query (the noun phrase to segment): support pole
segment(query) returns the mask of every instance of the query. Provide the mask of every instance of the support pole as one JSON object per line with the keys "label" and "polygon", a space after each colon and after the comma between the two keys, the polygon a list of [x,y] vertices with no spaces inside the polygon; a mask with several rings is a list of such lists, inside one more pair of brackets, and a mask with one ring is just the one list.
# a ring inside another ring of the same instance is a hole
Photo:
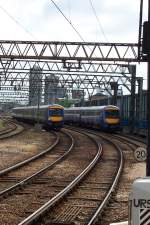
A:
{"label": "support pole", "polygon": [[136,73],[136,65],[129,65],[129,71],[131,75],[131,94],[130,109],[129,121],[130,129],[129,127],[130,133],[132,133],[134,132],[135,122],[135,89]]}
{"label": "support pole", "polygon": [[114,93],[112,97],[112,103],[110,104],[117,105],[117,97],[118,87],[118,83],[116,82],[110,82],[111,89],[115,92]]}
{"label": "support pole", "polygon": [[[149,176],[150,176],[150,46],[148,46],[148,67],[147,82],[147,115],[148,131],[148,136],[147,151],[147,156],[146,171],[146,175]],[[148,22],[150,22],[150,0],[148,0]],[[147,37],[149,38],[148,43],[150,43],[150,35]]]}
{"label": "support pole", "polygon": [[117,106],[117,97],[118,89],[118,85],[116,81],[116,84],[114,88],[114,105]]}
{"label": "support pole", "polygon": [[139,30],[138,45],[138,57],[140,60],[141,53],[140,55],[141,49],[141,42],[142,28],[142,24],[143,10],[143,0],[141,0],[140,3],[140,11],[139,26]]}
{"label": "support pole", "polygon": [[143,77],[139,77],[137,78],[138,86],[138,91],[136,105],[136,119],[138,127],[137,128],[137,132],[138,134],[140,123],[142,121],[140,121],[142,117],[141,118],[142,114],[142,105],[143,107],[142,101],[142,97],[143,83]]}

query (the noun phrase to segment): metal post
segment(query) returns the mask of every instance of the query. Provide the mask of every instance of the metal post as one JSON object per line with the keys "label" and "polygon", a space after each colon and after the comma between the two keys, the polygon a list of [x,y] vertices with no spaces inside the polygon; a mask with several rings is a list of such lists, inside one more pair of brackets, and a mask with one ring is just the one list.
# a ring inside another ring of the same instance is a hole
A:
{"label": "metal post", "polygon": [[36,129],[39,129],[39,113],[40,99],[40,94],[39,85],[38,83],[37,90],[37,120]]}
{"label": "metal post", "polygon": [[138,92],[136,104],[136,120],[138,125],[137,132],[138,134],[138,132],[139,128],[138,130],[140,123],[139,125],[142,113],[142,96],[143,82],[143,77],[139,77],[137,78],[138,86]]}
{"label": "metal post", "polygon": [[[147,82],[147,115],[148,131],[148,136],[147,151],[147,155],[146,170],[146,175],[149,176],[150,176],[150,51],[148,54],[148,67]],[[150,23],[150,0],[148,0],[148,20]],[[149,52],[150,50],[150,46],[148,46],[149,48]],[[148,38],[150,39],[150,37]],[[149,41],[150,44],[150,40]]]}
{"label": "metal post", "polygon": [[111,90],[115,91],[114,92],[112,98],[112,103],[113,105],[117,105],[117,97],[118,87],[118,83],[116,82],[110,82]]}
{"label": "metal post", "polygon": [[118,86],[117,81],[114,88],[114,105],[117,105],[117,98]]}
{"label": "metal post", "polygon": [[130,109],[130,113],[129,118],[130,116],[129,120],[130,126],[130,133],[133,133],[134,132],[135,120],[135,88],[136,72],[136,65],[129,65],[129,72],[130,72],[132,77],[131,78],[131,94]]}
{"label": "metal post", "polygon": [[139,53],[141,53],[140,49],[141,51],[141,40],[142,28],[142,24],[143,10],[143,0],[141,0],[140,3],[140,10],[139,25],[139,30],[138,45],[138,58],[140,59],[141,54]]}

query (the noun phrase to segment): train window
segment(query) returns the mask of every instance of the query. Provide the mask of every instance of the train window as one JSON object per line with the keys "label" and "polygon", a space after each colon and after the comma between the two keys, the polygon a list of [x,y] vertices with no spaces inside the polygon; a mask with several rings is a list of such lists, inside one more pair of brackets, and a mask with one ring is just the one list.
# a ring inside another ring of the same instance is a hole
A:
{"label": "train window", "polygon": [[50,109],[49,111],[49,115],[52,116],[61,116],[62,114],[62,110],[60,109]]}
{"label": "train window", "polygon": [[108,110],[110,111],[105,111],[105,116],[107,117],[111,117],[112,118],[113,117],[114,118],[119,116],[119,111],[117,110]]}
{"label": "train window", "polygon": [[102,113],[99,111],[95,111],[95,115],[98,116]]}

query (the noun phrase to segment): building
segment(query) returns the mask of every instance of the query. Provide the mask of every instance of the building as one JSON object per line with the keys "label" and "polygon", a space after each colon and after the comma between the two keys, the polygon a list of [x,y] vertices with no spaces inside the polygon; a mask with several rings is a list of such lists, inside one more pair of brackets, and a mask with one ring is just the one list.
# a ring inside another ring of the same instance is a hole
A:
{"label": "building", "polygon": [[84,99],[84,90],[74,90],[76,89],[72,90],[72,99],[76,99],[79,100]]}
{"label": "building", "polygon": [[30,69],[29,80],[29,105],[37,105],[39,104],[40,106],[42,99],[42,69],[40,67],[34,66],[34,67]]}
{"label": "building", "polygon": [[62,98],[64,98],[66,95],[66,90],[67,92],[66,88],[61,88],[63,87],[59,86],[59,77],[54,75],[55,74],[51,74],[51,75],[45,77],[45,81],[44,96],[44,104],[50,104],[57,103],[57,99]]}
{"label": "building", "polygon": [[98,93],[97,93],[94,95],[90,96],[88,100],[82,101],[81,101],[78,103],[74,105],[78,106],[95,106],[106,105],[110,104],[111,100],[111,97],[100,92]]}

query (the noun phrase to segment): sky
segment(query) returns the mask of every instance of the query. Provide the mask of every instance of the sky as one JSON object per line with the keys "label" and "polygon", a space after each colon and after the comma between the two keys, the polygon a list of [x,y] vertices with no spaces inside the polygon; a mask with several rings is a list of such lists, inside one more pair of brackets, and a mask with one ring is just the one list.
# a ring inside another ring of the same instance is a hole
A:
{"label": "sky", "polygon": [[[1,29],[0,36],[0,40],[21,40],[44,41],[80,41],[93,42],[138,43],[139,10],[140,6],[140,0],[53,0],[67,18],[67,21],[55,6],[51,0],[0,0],[0,13],[1,17],[0,24]],[[144,85],[144,89],[146,89],[146,80],[147,78],[146,63],[142,63],[138,68],[137,72],[137,76],[143,76],[145,80]],[[143,20],[147,20],[147,4],[148,0],[144,0]],[[73,25],[80,35],[77,34],[71,26],[70,23]]]}

